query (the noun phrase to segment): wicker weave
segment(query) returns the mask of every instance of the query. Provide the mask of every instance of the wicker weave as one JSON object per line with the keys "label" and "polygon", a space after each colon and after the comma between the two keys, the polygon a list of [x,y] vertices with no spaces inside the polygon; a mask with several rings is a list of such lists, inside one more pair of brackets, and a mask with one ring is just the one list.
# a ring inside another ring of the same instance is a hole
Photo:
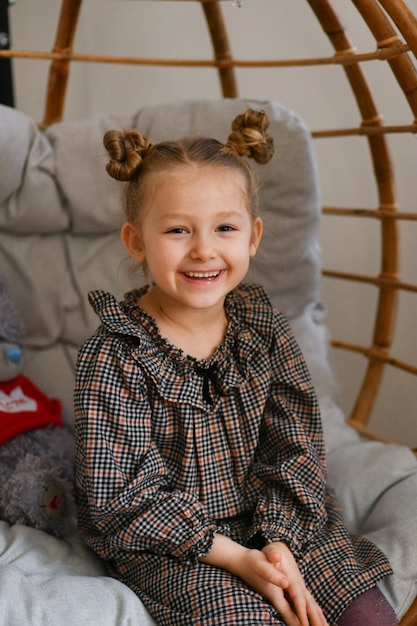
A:
{"label": "wicker weave", "polygon": [[[415,67],[417,52],[417,19],[402,0],[351,0],[375,40],[375,49],[359,53],[329,0],[307,0],[306,7],[318,20],[334,51],[329,57],[256,61],[233,59],[220,3],[215,0],[200,0],[210,33],[214,51],[213,59],[203,61],[166,59],[120,58],[75,53],[72,48],[82,0],[63,0],[53,51],[48,53],[11,50],[0,51],[0,56],[51,59],[44,118],[42,124],[46,126],[62,118],[70,63],[76,61],[136,64],[140,65],[195,66],[217,68],[224,97],[236,97],[238,93],[236,75],[238,68],[254,68],[269,67],[277,71],[281,68],[338,66],[345,76],[355,100],[361,121],[359,125],[312,131],[313,137],[320,141],[321,149],[325,139],[330,145],[333,138],[362,137],[367,146],[378,197],[377,205],[370,208],[348,207],[341,197],[338,206],[323,206],[324,219],[339,219],[343,230],[346,219],[354,217],[360,229],[365,222],[377,223],[379,234],[379,271],[364,275],[349,271],[324,270],[324,277],[369,286],[377,293],[375,313],[370,333],[365,342],[357,343],[333,338],[334,347],[351,352],[367,363],[349,420],[351,424],[361,431],[366,429],[381,390],[384,370],[391,367],[409,377],[411,394],[416,397],[413,375],[417,375],[417,366],[397,357],[394,346],[397,312],[403,299],[406,306],[415,308],[415,299],[408,297],[417,294],[417,285],[402,280],[400,273],[400,237],[401,227],[413,226],[417,218],[417,213],[399,206],[397,184],[390,148],[391,141],[417,132],[417,73]],[[383,62],[393,74],[397,86],[404,96],[408,118],[402,123],[391,124],[385,123],[382,113],[385,101],[379,110],[362,68],[373,62]],[[417,601],[401,621],[401,626],[417,625]],[[401,332],[413,333],[415,328],[407,329],[401,328]]]}

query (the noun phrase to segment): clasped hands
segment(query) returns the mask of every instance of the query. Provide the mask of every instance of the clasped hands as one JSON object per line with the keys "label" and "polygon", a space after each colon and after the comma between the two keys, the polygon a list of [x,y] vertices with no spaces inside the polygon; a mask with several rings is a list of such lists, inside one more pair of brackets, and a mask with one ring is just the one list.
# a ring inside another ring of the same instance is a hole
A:
{"label": "clasped hands", "polygon": [[220,534],[216,534],[210,552],[200,560],[223,568],[240,578],[272,604],[285,622],[287,626],[329,626],[322,611],[307,588],[291,551],[285,543],[278,541],[268,543],[262,551],[245,547]]}

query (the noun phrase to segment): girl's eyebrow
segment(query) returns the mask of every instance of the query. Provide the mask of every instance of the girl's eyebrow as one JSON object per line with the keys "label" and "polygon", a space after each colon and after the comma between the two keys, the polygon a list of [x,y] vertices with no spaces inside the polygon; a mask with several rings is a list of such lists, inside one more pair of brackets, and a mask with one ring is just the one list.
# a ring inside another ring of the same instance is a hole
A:
{"label": "girl's eyebrow", "polygon": [[235,218],[242,219],[243,216],[242,216],[241,212],[235,210],[231,210],[229,211],[223,211],[216,214],[216,217],[223,219],[232,218],[237,219]]}
{"label": "girl's eyebrow", "polygon": [[[213,215],[214,219],[221,219],[219,220],[228,219],[242,219],[242,215],[239,211],[233,210],[226,210],[224,211],[220,211]],[[189,213],[185,213],[177,212],[179,213],[166,214],[161,216],[160,219],[161,221],[166,220],[172,220],[176,221],[180,220],[186,220],[191,218],[195,215],[191,215]],[[198,215],[198,211],[196,211],[196,215]]]}

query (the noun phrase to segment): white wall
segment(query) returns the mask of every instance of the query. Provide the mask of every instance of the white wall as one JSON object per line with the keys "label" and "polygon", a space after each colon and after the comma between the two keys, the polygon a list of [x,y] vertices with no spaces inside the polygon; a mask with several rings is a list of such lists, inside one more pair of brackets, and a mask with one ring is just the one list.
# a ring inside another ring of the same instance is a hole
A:
{"label": "white wall", "polygon": [[[211,46],[200,5],[193,2],[143,2],[128,0],[84,0],[75,43],[76,52],[182,58],[211,58]],[[73,63],[71,71],[65,117],[77,119],[103,112],[130,113],[145,104],[189,98],[221,96],[215,70],[124,67]],[[222,5],[235,58],[286,58],[331,55],[332,50],[309,6],[301,0],[244,0],[240,9],[225,1]],[[321,67],[312,69],[240,70],[238,76],[241,97],[275,98],[296,111],[315,129],[354,125],[360,122],[356,106],[340,67]],[[375,208],[377,197],[365,140],[353,138],[348,140],[321,140],[316,142],[324,204]],[[366,274],[379,272],[378,224],[362,221],[353,228],[339,218],[324,218],[322,236],[324,265],[345,269],[348,260],[351,268]],[[332,335],[356,341],[357,335],[366,343],[372,332],[375,293],[367,295],[372,289],[323,280],[323,296],[329,310],[328,321]],[[389,371],[385,377],[388,384],[378,404],[374,421],[379,432],[402,442],[417,445],[417,386],[413,377]],[[57,0],[18,0],[10,10],[13,47],[23,49],[51,50],[60,4]],[[38,121],[42,120],[48,61],[14,60],[17,106]],[[411,123],[412,117],[394,80],[383,63],[365,67],[378,105],[388,123]],[[413,137],[393,139],[393,157],[402,209],[415,211],[417,144]],[[416,303],[407,295],[407,311],[401,306],[400,334],[395,343],[395,355],[402,360],[417,360]],[[376,44],[349,0],[334,0],[335,5],[358,51],[373,51]],[[334,358],[343,386],[342,404],[348,409],[365,364],[364,359],[337,351]],[[410,222],[402,230],[402,238],[407,250],[402,259],[404,281],[415,282],[416,273],[415,244],[417,225]],[[408,5],[416,12],[417,0],[411,0]]]}

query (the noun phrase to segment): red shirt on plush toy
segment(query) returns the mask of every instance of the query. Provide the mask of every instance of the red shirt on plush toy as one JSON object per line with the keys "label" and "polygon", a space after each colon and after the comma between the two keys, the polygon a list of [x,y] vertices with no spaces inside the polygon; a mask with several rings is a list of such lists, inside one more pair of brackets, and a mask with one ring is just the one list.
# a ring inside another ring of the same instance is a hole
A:
{"label": "red shirt on plush toy", "polygon": [[75,508],[73,504],[74,458],[74,434],[63,424],[61,400],[50,398],[22,373],[24,364],[23,347],[24,324],[10,295],[4,278],[0,274],[0,464],[1,468],[0,485],[0,519],[11,524],[25,524],[61,537],[68,532],[75,519]]}
{"label": "red shirt on plush toy", "polygon": [[33,429],[50,425],[62,425],[62,404],[60,400],[48,398],[34,383],[21,373],[23,365],[23,351],[20,344],[21,337],[23,333],[23,323],[17,314],[16,308],[10,298],[3,281],[0,276],[0,308],[1,312],[0,321],[0,445],[22,433]]}
{"label": "red shirt on plush toy", "polygon": [[[22,374],[15,375],[15,368],[19,368],[22,360],[22,350],[16,345],[0,341],[0,445],[19,434],[32,429],[47,426],[51,424],[62,425],[62,404],[60,400],[47,397],[32,381]],[[12,375],[11,379],[7,378]]]}

